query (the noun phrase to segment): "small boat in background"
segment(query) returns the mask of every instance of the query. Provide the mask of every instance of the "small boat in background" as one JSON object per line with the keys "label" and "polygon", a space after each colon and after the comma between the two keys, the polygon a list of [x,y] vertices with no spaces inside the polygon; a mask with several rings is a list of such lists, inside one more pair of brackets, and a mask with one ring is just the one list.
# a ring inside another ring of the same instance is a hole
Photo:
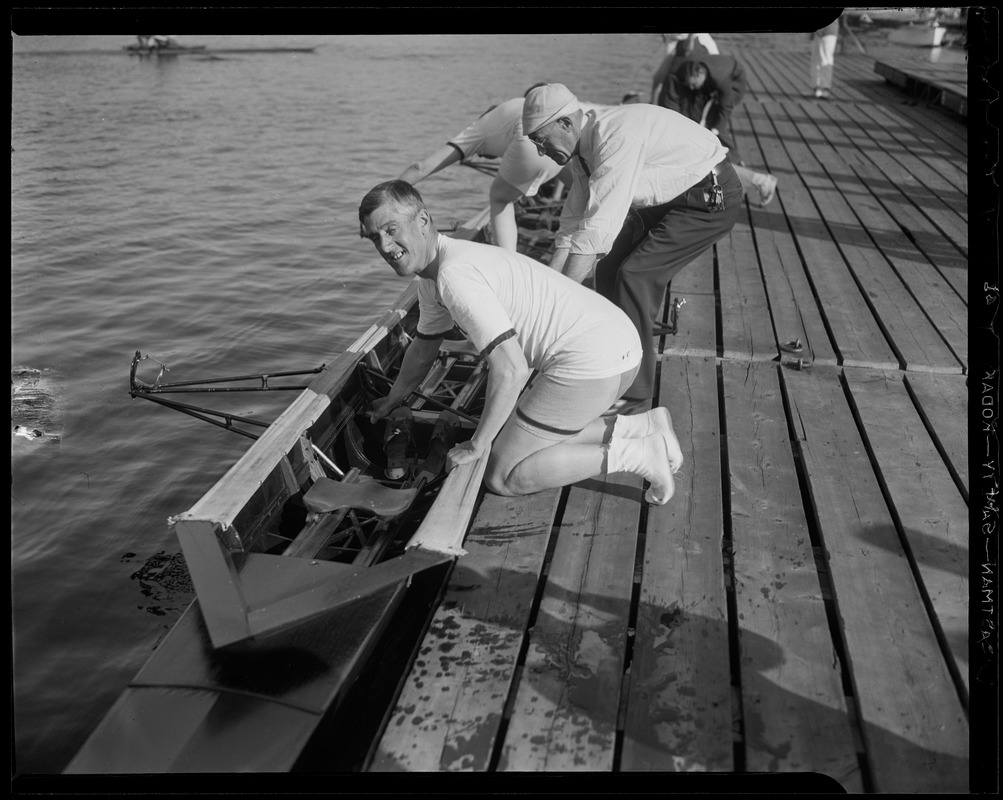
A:
{"label": "small boat in background", "polygon": [[941,45],[947,28],[936,23],[920,25],[911,25],[892,30],[888,37],[889,43],[911,46],[930,47],[937,47]]}
{"label": "small boat in background", "polygon": [[123,49],[131,55],[167,57],[186,55],[196,55],[209,56],[223,54],[293,53],[315,53],[316,47],[281,47],[241,48],[228,47],[212,48],[202,45],[187,47],[174,46],[170,47],[144,47],[140,45],[130,45]]}

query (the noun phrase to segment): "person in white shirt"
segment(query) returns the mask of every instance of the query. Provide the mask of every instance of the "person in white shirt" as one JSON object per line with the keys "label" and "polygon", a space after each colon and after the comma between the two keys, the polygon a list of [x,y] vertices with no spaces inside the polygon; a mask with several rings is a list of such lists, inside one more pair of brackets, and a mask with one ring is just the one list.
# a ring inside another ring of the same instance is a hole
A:
{"label": "person in white shirt", "polygon": [[[444,145],[426,157],[411,164],[398,178],[413,185],[455,163],[477,156],[502,159],[489,191],[490,220],[494,243],[509,250],[516,251],[518,242],[518,232],[513,205],[524,197],[535,197],[546,183],[560,176],[562,168],[540,154],[522,133],[523,96],[510,99],[492,107]],[[554,192],[556,197],[563,189],[563,183],[557,183]]]}
{"label": "person in white shirt", "polygon": [[570,190],[563,209],[551,266],[580,283],[594,270],[595,289],[625,311],[637,328],[643,349],[640,373],[616,407],[621,410],[649,408],[654,391],[655,357],[652,345],[652,324],[671,278],[728,232],[737,221],[743,187],[718,136],[678,113],[652,104],[633,103],[596,111],[583,109],[574,94],[563,84],[550,84],[530,90],[524,102],[523,129],[540,150],[561,165],[572,164]]}
{"label": "person in white shirt", "polygon": [[453,448],[446,459],[449,469],[488,456],[485,479],[488,489],[501,495],[516,496],[562,486],[606,473],[631,472],[650,482],[646,500],[663,505],[674,493],[673,475],[683,460],[667,409],[658,407],[645,415],[601,417],[636,376],[642,347],[632,322],[608,300],[526,256],[491,245],[454,239],[439,234],[418,191],[400,179],[377,185],[365,196],[359,208],[360,236],[370,239],[383,259],[402,277],[419,277],[417,335],[408,347],[399,373],[387,396],[371,404],[371,419],[382,419],[418,387],[433,363],[445,334],[458,325],[489,364],[485,407],[472,439]]}

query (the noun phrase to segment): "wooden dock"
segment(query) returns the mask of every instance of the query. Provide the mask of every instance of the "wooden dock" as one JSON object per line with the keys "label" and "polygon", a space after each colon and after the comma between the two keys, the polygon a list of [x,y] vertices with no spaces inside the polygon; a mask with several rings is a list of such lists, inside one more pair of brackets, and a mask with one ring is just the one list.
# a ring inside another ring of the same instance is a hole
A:
{"label": "wooden dock", "polygon": [[917,64],[899,59],[885,57],[875,61],[874,71],[891,83],[904,89],[919,101],[941,105],[963,116],[968,116],[967,68],[963,65]]}
{"label": "wooden dock", "polygon": [[752,90],[735,116],[734,132],[745,163],[779,178],[779,194],[769,208],[748,207],[729,236],[672,282],[664,310],[678,307],[678,332],[658,337],[661,354],[658,402],[670,409],[686,460],[668,506],[647,506],[639,480],[594,480],[524,498],[484,496],[444,596],[366,763],[370,771],[819,773],[851,792],[966,792],[969,788],[968,160],[966,127],[958,117],[914,104],[882,79],[867,56],[838,55],[833,101],[806,98],[807,51],[732,50],[746,64]]}

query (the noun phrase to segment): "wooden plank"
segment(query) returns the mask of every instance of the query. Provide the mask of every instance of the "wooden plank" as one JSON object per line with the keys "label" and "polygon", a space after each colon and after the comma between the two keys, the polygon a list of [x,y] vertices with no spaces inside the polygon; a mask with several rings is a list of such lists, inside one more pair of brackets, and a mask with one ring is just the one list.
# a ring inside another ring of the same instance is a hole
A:
{"label": "wooden plank", "polygon": [[819,158],[844,196],[852,199],[850,205],[855,216],[865,228],[868,235],[891,265],[921,309],[953,352],[957,361],[957,368],[931,371],[956,371],[966,368],[968,359],[968,308],[951,286],[902,231],[887,211],[876,200],[868,183],[860,180],[853,166],[863,166],[862,156],[846,146],[845,140],[827,115],[806,107],[808,115],[832,146],[832,152],[827,148],[819,148]]}
{"label": "wooden plank", "polygon": [[[784,213],[786,192],[796,176],[779,140],[768,121],[761,105],[753,105],[748,116],[749,128],[755,133],[762,150],[766,167],[781,182],[777,199],[767,208],[751,207],[750,215],[758,255],[779,345],[800,340],[804,351],[798,356],[807,361],[835,366],[838,361],[802,260],[788,226]],[[745,125],[745,115],[739,115],[742,119],[741,125]]]}
{"label": "wooden plank", "polygon": [[[843,256],[905,368],[936,372],[962,372],[963,366],[947,345],[883,254],[875,249],[873,242],[854,211],[858,199],[868,194],[866,188],[857,182],[838,181],[846,170],[844,162],[831,146],[818,141],[813,150],[814,156],[825,171],[824,175],[810,170],[806,171],[805,178],[819,211],[826,220]],[[804,138],[817,141],[820,137],[818,129],[801,115],[797,115],[789,108],[792,119]]]}
{"label": "wooden plank", "polygon": [[767,361],[777,359],[779,351],[771,320],[770,309],[748,219],[747,211],[743,209],[739,220],[730,233],[717,243],[722,326],[722,350],[724,358],[737,358],[746,360]]}
{"label": "wooden plank", "polygon": [[936,230],[922,214],[903,193],[904,189],[892,182],[870,163],[854,163],[849,165],[856,176],[867,185],[870,191],[892,219],[954,291],[956,298],[967,306],[969,261],[949,239]]}
{"label": "wooden plank", "polygon": [[644,555],[635,638],[623,724],[622,770],[728,771],[734,768],[727,607],[722,554],[723,520],[717,373],[713,359],[673,358],[662,361],[658,403],[668,408],[684,455],[684,464],[676,476],[676,493],[666,505],[649,508],[644,545]]}
{"label": "wooden plank", "polygon": [[948,101],[942,96],[935,97],[933,101],[953,108],[957,101],[961,101],[959,112],[967,116],[967,83],[964,65],[922,65],[911,62],[904,62],[899,59],[884,57],[875,62],[874,71],[890,82],[909,91],[915,95],[925,86],[941,89],[953,97]]}
{"label": "wooden plank", "polygon": [[889,82],[897,86],[904,88],[908,86],[909,81],[909,77],[904,70],[891,65],[879,60],[875,62],[874,66],[875,72],[883,77]]}
{"label": "wooden plank", "polygon": [[458,555],[463,555],[462,543],[470,522],[475,504],[480,494],[481,485],[487,462],[487,454],[474,463],[463,465],[452,470],[446,478],[433,506],[426,515],[418,529],[406,545],[407,549],[420,548],[426,551]]}
{"label": "wooden plank", "polygon": [[[898,89],[881,82],[869,84],[868,103],[881,106],[905,121],[906,125],[923,130],[925,136],[929,137],[935,151],[950,157],[959,171],[968,174],[968,131],[964,121],[941,114],[935,114],[924,108],[904,101]],[[839,111],[838,107],[832,106],[830,111]]]}
{"label": "wooden plank", "polygon": [[940,100],[940,104],[964,117],[968,117],[968,104],[967,91],[963,92],[957,87],[946,87],[946,89]]}
{"label": "wooden plank", "polygon": [[806,362],[835,366],[838,360],[807,276],[803,262],[792,237],[787,230],[778,230],[775,220],[783,214],[764,209],[754,209],[749,213],[754,227],[757,253],[761,264],[775,329],[778,349],[783,345],[800,341],[803,352],[796,355]]}
{"label": "wooden plank", "polygon": [[743,48],[739,57],[744,65],[749,76],[749,85],[758,87],[755,91],[759,91],[770,98],[797,95],[806,91],[808,78],[808,65],[806,60],[803,68],[797,70],[781,69],[777,62],[777,54],[772,54],[770,58],[764,53],[748,48]]}
{"label": "wooden plank", "polygon": [[904,165],[920,177],[929,188],[937,193],[967,221],[968,217],[967,207],[958,205],[957,201],[968,198],[968,175],[962,171],[954,160],[948,160],[935,148],[937,144],[922,126],[914,125],[893,110],[876,104],[861,105],[861,121],[868,117],[888,135],[888,144],[893,147],[897,144]]}
{"label": "wooden plank", "polygon": [[967,197],[968,177],[953,163],[942,156],[918,136],[930,138],[921,127],[913,124],[893,111],[876,104],[860,104],[859,113],[854,115],[857,124],[866,129],[873,141],[900,164],[903,168],[939,199],[964,221],[968,222]]}
{"label": "wooden plank", "polygon": [[829,627],[792,451],[776,366],[722,363],[728,449],[734,577],[741,667],[742,714],[745,734],[746,769],[753,772],[811,771],[831,776],[848,792],[864,791],[851,725]]}
{"label": "wooden plank", "polygon": [[847,369],[845,376],[884,485],[891,500],[923,586],[953,659],[952,672],[968,694],[969,559],[968,554],[969,524],[968,506],[951,477],[912,402],[901,375]]}
{"label": "wooden plank", "polygon": [[967,792],[968,783],[968,724],[911,570],[836,372],[815,366],[809,371],[784,370],[782,380],[828,563],[863,727],[863,736],[876,792]]}
{"label": "wooden plank", "polygon": [[[887,83],[873,71],[874,57],[864,54],[847,52],[837,54],[834,76],[835,98],[838,102],[825,104],[830,108],[851,107],[855,113],[869,106],[878,106],[907,121],[907,125],[920,128],[936,142],[935,151],[960,156],[955,166],[964,172],[967,159],[967,134],[962,121],[932,113],[924,107],[903,99],[901,90]],[[750,77],[750,94],[764,91],[759,82],[769,87],[769,94],[778,99],[807,95],[808,61],[808,48],[800,48],[795,52],[751,50],[747,47],[736,48],[735,54],[747,65],[747,73]]]}
{"label": "wooden plank", "polygon": [[671,303],[680,300],[685,301],[679,310],[677,334],[665,337],[662,352],[666,354],[697,356],[717,356],[717,312],[714,285],[714,248],[710,248],[680,271],[672,281],[667,294],[667,301]]}
{"label": "wooden plank", "polygon": [[804,262],[811,278],[813,288],[843,365],[874,366],[893,369],[900,365],[866,302],[853,276],[832,239],[824,220],[815,207],[805,181],[814,161],[811,150],[803,143],[781,104],[768,110],[777,133],[785,144],[786,156],[784,166],[793,171],[796,163],[798,176],[784,186],[784,206]]}
{"label": "wooden plank", "polygon": [[[862,127],[857,119],[837,108],[829,112],[836,119],[841,121],[841,128],[861,153],[868,158],[887,180],[902,190],[910,201],[927,220],[926,225],[932,225],[951,241],[964,256],[968,256],[968,223],[935,192],[929,188],[898,160],[884,149],[884,145],[893,146],[880,136],[877,126]],[[954,205],[967,204],[967,197],[956,197]]]}
{"label": "wooden plank", "polygon": [[954,159],[959,170],[967,172],[968,150],[967,131],[963,121],[952,119],[944,115],[932,114],[925,108],[902,98],[902,94],[897,88],[883,83],[868,85],[869,102],[892,108],[911,125],[921,127],[932,137],[937,149]]}
{"label": "wooden plank", "polygon": [[370,771],[428,771],[487,770],[490,763],[510,689],[517,673],[518,657],[526,632],[561,490],[556,489],[518,498],[486,495],[465,542],[466,553],[457,564],[378,747]]}
{"label": "wooden plank", "polygon": [[853,70],[852,81],[865,90],[861,96],[868,104],[882,106],[914,127],[920,127],[934,139],[937,151],[959,157],[958,166],[964,171],[967,163],[967,133],[964,122],[941,114],[933,113],[924,106],[913,102],[910,98],[904,98],[900,89],[877,77],[873,69],[874,58],[866,56],[846,58],[840,56],[837,60],[840,65],[849,65]]}
{"label": "wooden plank", "polygon": [[610,771],[613,767],[619,701],[627,640],[632,583],[641,503],[641,479],[621,474],[579,483],[571,487],[534,628],[530,636],[525,664],[512,706],[510,721],[498,764],[499,771]]}
{"label": "wooden plank", "polygon": [[[969,416],[968,407],[969,395],[968,378],[911,374],[905,376],[906,384],[914,398],[920,414],[933,435],[938,446],[944,452],[950,472],[956,476],[965,500],[969,502]],[[981,429],[981,420],[972,422]]]}

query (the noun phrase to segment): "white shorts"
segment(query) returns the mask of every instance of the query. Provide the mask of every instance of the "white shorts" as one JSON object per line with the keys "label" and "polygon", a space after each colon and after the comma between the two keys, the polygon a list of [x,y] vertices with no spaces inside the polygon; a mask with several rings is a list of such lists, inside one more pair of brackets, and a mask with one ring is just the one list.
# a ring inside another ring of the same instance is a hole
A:
{"label": "white shorts", "polygon": [[521,429],[542,439],[558,441],[575,435],[608,410],[613,403],[618,400],[632,383],[639,370],[639,365],[615,376],[595,379],[572,379],[552,376],[542,373],[535,376],[530,386],[522,395],[515,409],[516,423]]}

